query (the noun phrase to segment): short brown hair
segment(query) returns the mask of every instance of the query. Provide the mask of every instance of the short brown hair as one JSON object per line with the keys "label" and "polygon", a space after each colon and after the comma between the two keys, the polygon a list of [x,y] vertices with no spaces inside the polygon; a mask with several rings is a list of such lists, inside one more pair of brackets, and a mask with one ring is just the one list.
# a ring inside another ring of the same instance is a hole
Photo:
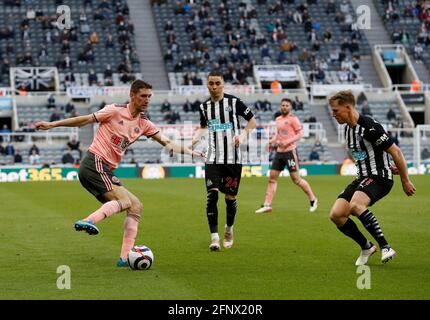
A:
{"label": "short brown hair", "polygon": [[338,92],[329,99],[329,102],[330,106],[333,102],[337,101],[339,105],[343,106],[344,105],[349,104],[355,107],[355,99],[354,95],[351,90],[343,90],[345,91],[340,91]]}
{"label": "short brown hair", "polygon": [[224,81],[224,77],[222,72],[218,70],[213,70],[208,74],[207,78],[212,77],[221,77]]}
{"label": "short brown hair", "polygon": [[152,89],[152,85],[142,80],[134,80],[131,85],[130,92],[135,94],[139,92],[140,89]]}
{"label": "short brown hair", "polygon": [[289,98],[282,98],[281,103],[285,101],[291,104],[292,104],[292,100]]}

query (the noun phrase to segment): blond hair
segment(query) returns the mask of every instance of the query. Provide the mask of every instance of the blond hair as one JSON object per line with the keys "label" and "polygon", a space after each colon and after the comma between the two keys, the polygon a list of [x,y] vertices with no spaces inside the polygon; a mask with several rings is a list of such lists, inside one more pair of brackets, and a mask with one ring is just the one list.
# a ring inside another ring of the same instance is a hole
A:
{"label": "blond hair", "polygon": [[344,90],[338,92],[329,99],[329,104],[332,105],[336,100],[338,103],[338,105],[342,106],[348,104],[353,106],[354,108],[355,106],[355,99],[354,95],[351,90]]}

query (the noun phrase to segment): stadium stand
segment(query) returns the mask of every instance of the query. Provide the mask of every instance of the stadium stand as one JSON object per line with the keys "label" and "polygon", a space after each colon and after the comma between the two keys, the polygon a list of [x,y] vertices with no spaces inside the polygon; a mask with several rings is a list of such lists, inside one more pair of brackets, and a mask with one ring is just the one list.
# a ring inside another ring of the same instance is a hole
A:
{"label": "stadium stand", "polygon": [[135,49],[133,23],[129,20],[127,2],[123,0],[114,1],[89,1],[73,0],[67,1],[67,5],[75,10],[70,10],[72,22],[71,30],[56,28],[58,16],[56,12],[57,6],[63,4],[63,1],[45,0],[40,0],[36,2],[18,1],[19,5],[10,5],[11,1],[3,0],[0,6],[0,87],[9,85],[9,67],[20,66],[57,66],[61,75],[60,79],[63,85],[63,90],[65,84],[86,85],[98,84],[109,85],[116,85],[126,83],[139,76],[140,63]]}
{"label": "stadium stand", "polygon": [[325,10],[321,10],[316,1],[298,4],[276,1],[242,1],[236,6],[218,0],[184,5],[180,2],[166,1],[162,4],[152,6],[168,72],[182,74],[169,76],[172,85],[200,85],[204,79],[194,73],[217,68],[223,69],[227,76],[227,81],[238,84],[252,84],[252,66],[256,64],[271,64],[298,63],[307,73],[307,78],[312,82],[330,83],[335,82],[360,82],[359,65],[359,56],[370,54],[370,48],[365,38],[354,22],[355,15],[349,2],[342,1],[328,1]]}
{"label": "stadium stand", "polygon": [[403,0],[392,1],[373,0],[379,14],[382,18],[393,43],[398,44],[403,44],[408,51],[409,54],[417,60],[422,60],[429,69],[430,67],[430,39],[428,31],[428,18],[429,12],[425,1],[417,1],[414,5],[412,2]]}

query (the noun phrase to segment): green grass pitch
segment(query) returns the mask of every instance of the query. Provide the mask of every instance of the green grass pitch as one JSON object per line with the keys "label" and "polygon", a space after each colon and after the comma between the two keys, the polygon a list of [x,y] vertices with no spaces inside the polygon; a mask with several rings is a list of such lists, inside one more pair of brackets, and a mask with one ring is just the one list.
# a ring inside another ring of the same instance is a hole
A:
{"label": "green grass pitch", "polygon": [[[141,199],[145,208],[136,243],[148,245],[155,254],[154,264],[149,271],[135,271],[115,268],[121,245],[124,214],[120,214],[99,223],[101,232],[97,237],[74,231],[73,224],[100,206],[98,202],[76,182],[0,183],[0,253],[0,299],[260,299],[430,299],[430,215],[428,191],[430,187],[430,176],[412,176],[418,191],[414,197],[408,198],[403,194],[398,176],[392,193],[372,208],[388,240],[398,253],[397,258],[386,265],[381,264],[379,251],[370,259],[371,289],[357,289],[358,273],[354,263],[359,253],[358,246],[339,232],[329,220],[328,212],[336,197],[353,177],[327,176],[307,177],[319,199],[319,207],[316,213],[308,213],[308,202],[303,192],[287,178],[280,178],[272,214],[257,215],[253,212],[263,201],[267,178],[243,178],[239,194],[239,206],[235,229],[235,243],[233,249],[212,253],[208,248],[210,238],[205,212],[206,195],[204,181],[200,179],[122,180],[123,184]],[[57,289],[57,268],[62,264],[71,268],[71,290]],[[219,203],[219,215],[220,227],[225,224],[225,204],[221,195]],[[366,236],[370,237],[359,222],[355,220]]]}

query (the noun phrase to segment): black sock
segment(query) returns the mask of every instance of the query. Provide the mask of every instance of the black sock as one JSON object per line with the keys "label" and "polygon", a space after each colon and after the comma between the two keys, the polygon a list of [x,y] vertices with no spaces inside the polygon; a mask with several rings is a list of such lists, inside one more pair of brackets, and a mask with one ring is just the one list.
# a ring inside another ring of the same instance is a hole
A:
{"label": "black sock", "polygon": [[213,190],[208,192],[207,197],[207,203],[206,212],[209,226],[211,234],[212,233],[218,233],[218,210],[217,206],[218,196],[218,191]]}
{"label": "black sock", "polygon": [[357,243],[358,243],[363,250],[368,248],[369,246],[368,241],[365,236],[361,233],[354,221],[348,218],[348,219],[344,225],[340,227],[338,227],[339,230],[347,236],[351,238]]}
{"label": "black sock", "polygon": [[234,223],[237,210],[237,201],[236,199],[232,200],[225,199],[226,205],[226,211],[227,215],[226,218],[226,222],[227,226],[231,227]]}
{"label": "black sock", "polygon": [[359,217],[360,220],[369,233],[373,236],[378,243],[380,247],[381,248],[388,247],[388,243],[387,242],[376,218],[373,214],[373,213],[366,209]]}

